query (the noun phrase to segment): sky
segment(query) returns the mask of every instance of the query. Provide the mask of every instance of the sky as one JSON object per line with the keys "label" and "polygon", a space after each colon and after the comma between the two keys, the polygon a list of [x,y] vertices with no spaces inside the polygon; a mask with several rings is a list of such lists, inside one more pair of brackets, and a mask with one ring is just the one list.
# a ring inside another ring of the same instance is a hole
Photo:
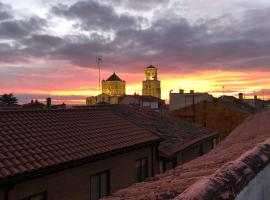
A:
{"label": "sky", "polygon": [[68,103],[77,104],[84,103],[86,97],[98,94],[98,70],[96,62],[96,56],[102,56],[103,60],[101,66],[101,78],[106,80],[114,71],[127,82],[127,94],[141,93],[141,83],[144,79],[144,68],[151,64],[158,67],[158,77],[161,81],[162,99],[168,99],[170,89],[176,92],[181,88],[186,91],[209,92],[215,96],[224,94],[235,95],[243,91],[249,99],[255,94],[267,100],[270,96],[270,0],[264,0],[158,0],[99,0],[25,0],[21,1],[5,0],[0,0],[0,94],[7,93],[14,93],[19,99],[19,103],[25,103],[33,99],[43,100],[50,95],[57,103]]}

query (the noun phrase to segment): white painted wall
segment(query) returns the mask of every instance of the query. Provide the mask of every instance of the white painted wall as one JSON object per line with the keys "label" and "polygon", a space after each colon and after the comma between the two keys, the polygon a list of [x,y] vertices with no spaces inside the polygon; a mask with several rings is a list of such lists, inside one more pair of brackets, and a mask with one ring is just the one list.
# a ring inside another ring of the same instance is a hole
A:
{"label": "white painted wall", "polygon": [[235,200],[270,200],[270,165],[269,165],[255,177],[241,193],[237,196]]}
{"label": "white painted wall", "polygon": [[182,94],[180,93],[170,93],[170,103],[169,107],[170,111],[176,110],[182,108],[192,105],[194,100],[194,104],[196,104],[204,101],[211,102],[213,101],[213,97],[207,93],[193,93],[195,94],[187,93]]}

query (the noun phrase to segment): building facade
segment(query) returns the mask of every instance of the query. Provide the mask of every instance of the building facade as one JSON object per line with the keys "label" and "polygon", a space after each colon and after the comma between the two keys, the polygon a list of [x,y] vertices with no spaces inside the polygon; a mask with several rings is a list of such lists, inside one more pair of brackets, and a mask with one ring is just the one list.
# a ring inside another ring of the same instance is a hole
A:
{"label": "building facade", "polygon": [[124,96],[126,93],[126,82],[117,76],[116,73],[114,73],[107,79],[102,81],[102,94],[96,95],[98,96],[93,96],[86,98],[86,105],[95,105],[101,103],[114,104],[118,104],[119,102],[119,97]]}
{"label": "building facade", "polygon": [[170,100],[169,98],[170,103],[169,110],[171,111],[187,107],[204,101],[209,102],[213,102],[213,96],[207,93],[195,93],[194,90],[190,90],[190,92],[188,93],[184,93],[184,90],[179,90],[179,93],[176,93],[170,92]]}
{"label": "building facade", "polygon": [[101,95],[93,96],[86,98],[86,105],[93,105],[105,103],[108,104],[118,104],[119,100],[119,97],[117,96],[111,96],[107,94],[99,94]]}
{"label": "building facade", "polygon": [[160,110],[164,109],[165,105],[165,101],[153,96],[143,96],[136,94],[132,95],[126,95],[120,98],[119,104],[131,105],[135,105],[144,108],[156,110]]}
{"label": "building facade", "polygon": [[125,88],[126,90],[126,85],[125,81],[121,79],[114,73],[106,80],[103,80],[102,83],[102,93],[111,96],[122,96],[126,94]]}
{"label": "building facade", "polygon": [[145,79],[142,84],[143,84],[142,89],[142,95],[145,96],[152,96],[156,97],[160,99],[161,97],[161,89],[160,82],[158,79],[158,77],[157,68],[151,65],[145,69]]}

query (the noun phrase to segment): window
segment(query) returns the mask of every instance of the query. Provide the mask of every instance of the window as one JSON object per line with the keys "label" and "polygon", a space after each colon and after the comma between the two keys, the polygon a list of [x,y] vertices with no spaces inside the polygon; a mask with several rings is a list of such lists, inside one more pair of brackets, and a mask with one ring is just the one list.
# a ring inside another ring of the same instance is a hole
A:
{"label": "window", "polygon": [[218,143],[218,139],[216,138],[215,137],[212,141],[212,148],[215,148],[216,147]]}
{"label": "window", "polygon": [[20,199],[21,200],[47,200],[47,192],[43,192],[33,195]]}
{"label": "window", "polygon": [[148,159],[146,158],[141,158],[143,159],[138,159],[136,162],[136,181],[139,182],[143,181],[144,179],[148,177]]}
{"label": "window", "polygon": [[159,162],[159,173],[163,173],[165,171],[164,168],[164,161],[162,160],[160,161]]}
{"label": "window", "polygon": [[90,193],[91,195],[91,200],[97,200],[105,196],[109,195],[110,191],[109,189],[110,187],[110,182],[109,171],[105,171],[91,176],[90,181],[91,181],[90,185],[91,189]]}

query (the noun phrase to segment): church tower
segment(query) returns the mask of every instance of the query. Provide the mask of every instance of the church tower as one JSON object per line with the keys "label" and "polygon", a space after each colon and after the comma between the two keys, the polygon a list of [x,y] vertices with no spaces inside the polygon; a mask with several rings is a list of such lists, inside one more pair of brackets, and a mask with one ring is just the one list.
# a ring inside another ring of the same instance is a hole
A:
{"label": "church tower", "polygon": [[102,93],[111,96],[121,96],[125,95],[125,91],[126,85],[125,81],[121,79],[114,73],[106,80],[103,80],[102,83]]}
{"label": "church tower", "polygon": [[152,65],[151,65],[146,68],[145,69],[145,81],[143,81],[142,95],[145,96],[154,96],[158,98],[161,98],[161,93],[160,82],[157,78],[157,68]]}

